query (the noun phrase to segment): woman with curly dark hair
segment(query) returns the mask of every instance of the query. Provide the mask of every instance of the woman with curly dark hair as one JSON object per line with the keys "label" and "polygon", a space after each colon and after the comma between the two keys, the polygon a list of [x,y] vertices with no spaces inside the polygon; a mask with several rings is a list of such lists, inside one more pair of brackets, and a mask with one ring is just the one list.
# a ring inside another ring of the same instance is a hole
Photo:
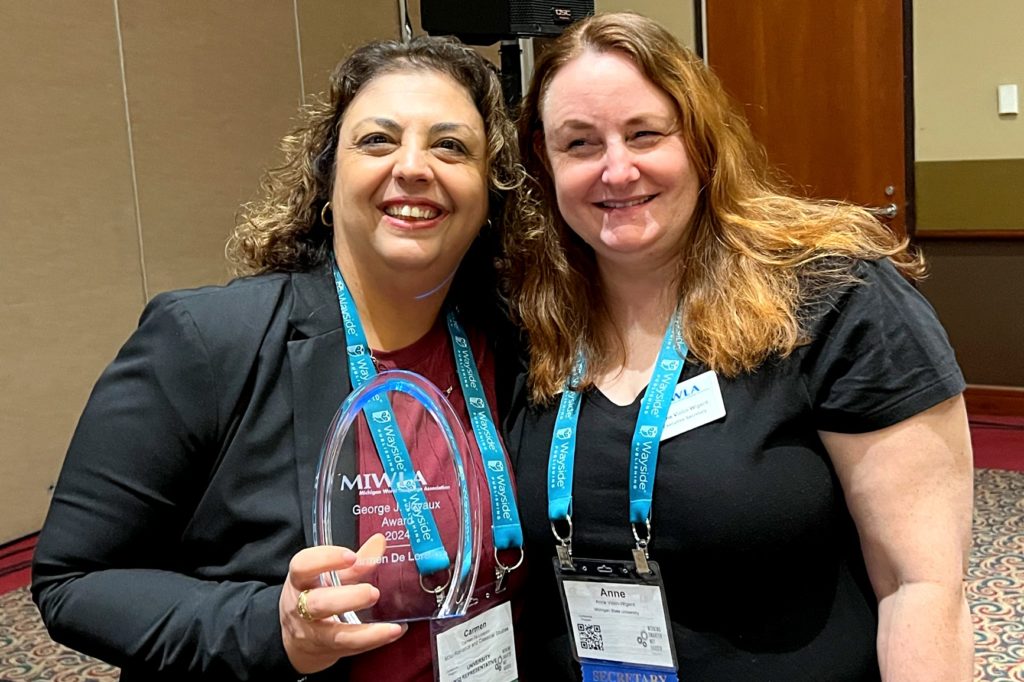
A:
{"label": "woman with curly dark hair", "polygon": [[[706,65],[657,23],[633,13],[597,15],[572,26],[540,54],[520,118],[520,143],[529,181],[506,223],[512,308],[530,336],[529,396],[512,409],[509,447],[517,467],[522,515],[532,566],[523,623],[531,670],[548,679],[576,679],[582,670],[586,679],[670,679],[695,681],[971,679],[970,619],[962,589],[963,566],[970,541],[972,494],[971,453],[959,367],[934,311],[905,278],[920,276],[923,262],[859,206],[797,198],[775,181],[744,120]],[[554,570],[537,569],[540,554],[556,558]]]}
{"label": "woman with curly dark hair", "polygon": [[[328,424],[347,393],[368,379],[351,368],[410,369],[445,388],[469,438],[471,466],[482,468],[481,453],[505,461],[494,431],[503,369],[494,270],[495,242],[490,217],[501,213],[504,193],[518,183],[516,143],[495,70],[474,51],[452,39],[422,37],[408,43],[376,42],[359,49],[333,73],[329,97],[305,109],[304,125],[284,139],[285,163],[265,175],[263,199],[246,207],[226,251],[241,277],[226,286],[165,293],[150,301],[136,331],[95,387],[71,444],[36,553],[32,592],[53,638],[123,668],[121,680],[140,680],[433,679],[430,634],[427,622],[348,624],[332,616],[374,605],[388,587],[362,583],[357,553],[344,547],[310,546],[314,475]],[[501,547],[485,522],[479,588],[494,593],[499,551],[511,567],[521,551],[521,538]],[[355,452],[361,472],[382,466],[370,438],[360,438]],[[360,520],[350,547],[369,542],[379,555],[382,538]],[[318,577],[329,570],[341,574],[342,586],[322,586]],[[454,524],[454,509],[438,513],[438,527]],[[505,596],[516,593],[520,576],[512,574]],[[455,345],[472,350],[456,360]]]}

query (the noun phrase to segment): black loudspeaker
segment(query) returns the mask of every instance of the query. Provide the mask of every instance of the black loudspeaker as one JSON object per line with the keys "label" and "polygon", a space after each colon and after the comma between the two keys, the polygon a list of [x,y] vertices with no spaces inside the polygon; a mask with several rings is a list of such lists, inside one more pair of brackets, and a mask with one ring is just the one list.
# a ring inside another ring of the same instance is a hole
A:
{"label": "black loudspeaker", "polygon": [[422,28],[431,35],[454,35],[467,44],[478,45],[489,45],[498,41],[533,36],[558,36],[570,23],[594,14],[594,0],[421,0],[420,11]]}

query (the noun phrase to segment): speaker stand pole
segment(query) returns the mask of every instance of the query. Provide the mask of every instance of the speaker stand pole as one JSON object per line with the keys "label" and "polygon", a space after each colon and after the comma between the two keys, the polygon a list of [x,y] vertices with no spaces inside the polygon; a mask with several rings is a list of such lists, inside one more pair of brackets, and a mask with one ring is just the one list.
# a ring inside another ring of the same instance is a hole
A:
{"label": "speaker stand pole", "polygon": [[505,101],[510,111],[514,116],[522,95],[521,48],[517,39],[502,40],[500,46],[500,61],[501,83]]}
{"label": "speaker stand pole", "polygon": [[525,37],[518,40],[521,52],[520,64],[521,74],[521,92],[524,96],[528,90],[534,69],[534,39],[531,37]]}
{"label": "speaker stand pole", "polygon": [[412,24],[409,13],[408,0],[398,0],[400,41],[403,43],[408,43],[412,40],[413,34]]}

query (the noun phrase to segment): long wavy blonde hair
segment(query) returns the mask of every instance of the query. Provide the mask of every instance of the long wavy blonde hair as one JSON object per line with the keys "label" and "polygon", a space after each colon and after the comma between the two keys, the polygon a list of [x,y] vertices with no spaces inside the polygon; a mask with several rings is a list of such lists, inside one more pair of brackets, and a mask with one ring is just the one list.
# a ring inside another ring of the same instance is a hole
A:
{"label": "long wavy blonde hair", "polygon": [[719,82],[702,61],[655,21],[630,13],[609,13],[582,20],[550,44],[536,62],[533,81],[523,100],[519,121],[519,143],[528,178],[507,208],[505,226],[505,279],[513,317],[527,330],[530,346],[530,388],[532,400],[543,403],[560,392],[574,365],[577,352],[583,352],[589,370],[580,387],[591,386],[594,376],[624,361],[625,348],[599,332],[609,317],[592,250],[571,230],[557,210],[553,180],[544,159],[542,105],[550,82],[562,67],[585,52],[616,52],[630,59],[646,77],[677,103],[680,130],[701,188],[679,260],[679,289],[684,337],[692,353],[713,370],[729,377],[754,369],[771,356],[785,356],[807,341],[801,310],[856,279],[852,271],[857,260],[889,257],[907,277],[923,277],[923,260],[907,252],[906,244],[861,208],[841,202],[808,200],[788,194]]}
{"label": "long wavy blonde hair", "polygon": [[[496,69],[473,49],[450,37],[419,36],[408,42],[376,41],[359,48],[334,69],[326,98],[320,98],[301,110],[301,124],[281,141],[284,163],[265,172],[261,182],[261,198],[242,207],[240,218],[226,246],[226,254],[237,275],[310,270],[327,262],[332,248],[332,227],[321,220],[321,214],[332,195],[337,147],[342,117],[350,104],[365,85],[378,76],[403,71],[432,71],[448,76],[464,88],[482,116],[486,133],[490,216],[500,217],[507,192],[522,181],[523,171],[519,164],[515,130],[506,108]],[[484,229],[463,259],[449,293],[461,307],[493,308],[497,285],[493,264],[499,247],[497,231]]]}

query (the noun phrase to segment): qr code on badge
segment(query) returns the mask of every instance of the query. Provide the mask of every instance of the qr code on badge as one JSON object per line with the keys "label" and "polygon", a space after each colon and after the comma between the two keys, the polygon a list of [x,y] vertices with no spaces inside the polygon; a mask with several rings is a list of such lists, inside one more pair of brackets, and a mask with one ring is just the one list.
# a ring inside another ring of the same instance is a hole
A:
{"label": "qr code on badge", "polygon": [[596,651],[604,651],[603,640],[601,626],[598,624],[590,624],[578,623],[577,627],[579,635],[580,649]]}

